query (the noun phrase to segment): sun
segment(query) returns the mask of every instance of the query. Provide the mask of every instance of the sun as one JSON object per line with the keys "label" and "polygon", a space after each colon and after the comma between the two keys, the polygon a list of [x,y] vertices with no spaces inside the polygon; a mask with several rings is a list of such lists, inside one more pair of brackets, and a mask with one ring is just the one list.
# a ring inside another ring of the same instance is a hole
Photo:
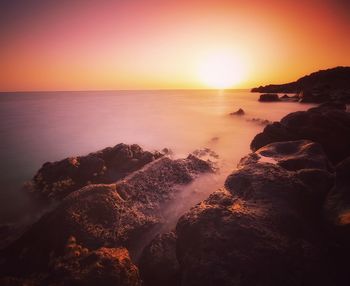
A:
{"label": "sun", "polygon": [[241,59],[236,58],[232,55],[223,53],[216,53],[218,54],[213,54],[203,59],[198,69],[199,78],[204,84],[212,88],[225,89],[233,86],[243,80],[245,75],[245,67]]}

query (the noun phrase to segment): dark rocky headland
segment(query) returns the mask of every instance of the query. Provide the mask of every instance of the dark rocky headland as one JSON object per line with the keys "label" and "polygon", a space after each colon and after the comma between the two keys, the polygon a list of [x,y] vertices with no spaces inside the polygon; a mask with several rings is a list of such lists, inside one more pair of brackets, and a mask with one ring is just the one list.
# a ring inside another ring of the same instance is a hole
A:
{"label": "dark rocky headland", "polygon": [[[145,151],[140,146],[121,144],[87,155],[44,164],[24,190],[42,205],[49,204],[53,207],[20,236],[3,247],[0,253],[0,285],[134,285],[157,286],[163,285],[186,286],[194,285],[223,286],[277,286],[326,285],[344,286],[350,284],[350,273],[348,267],[350,232],[350,115],[344,103],[332,101],[308,110],[289,114],[277,122],[270,123],[251,142],[252,153],[245,155],[226,179],[224,186],[182,215],[169,230],[167,212],[183,186],[187,186],[205,174],[212,174],[216,169],[212,162],[201,159],[200,151],[181,159],[172,159],[169,150],[158,152]],[[239,109],[235,115],[244,115]]]}
{"label": "dark rocky headland", "polygon": [[[283,84],[271,84],[254,88],[250,91],[270,94],[283,93],[292,93],[297,95],[295,97],[289,98],[285,95],[279,99],[284,100],[290,100],[297,99],[301,102],[318,103],[330,101],[340,101],[350,103],[350,67],[337,67],[332,69],[322,70],[303,77],[294,82]],[[265,94],[265,98],[273,98],[277,100],[275,96],[271,95],[267,96]],[[260,101],[265,101],[264,98]],[[265,100],[270,101],[272,100]]]}

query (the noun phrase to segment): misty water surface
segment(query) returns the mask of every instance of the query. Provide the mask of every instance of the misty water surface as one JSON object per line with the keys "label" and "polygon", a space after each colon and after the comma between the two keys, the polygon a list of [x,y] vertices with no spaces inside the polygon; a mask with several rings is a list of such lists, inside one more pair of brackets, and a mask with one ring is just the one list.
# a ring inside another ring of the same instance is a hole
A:
{"label": "misty water surface", "polygon": [[[0,186],[0,215],[1,221],[17,218],[26,209],[28,202],[20,189],[24,182],[32,177],[44,162],[59,160],[69,156],[83,155],[121,142],[130,144],[136,143],[148,150],[160,150],[165,147],[172,149],[175,157],[183,157],[198,148],[209,147],[219,155],[222,169],[219,177],[209,183],[205,182],[206,189],[199,198],[205,197],[207,192],[212,191],[221,186],[224,178],[235,166],[239,159],[249,152],[249,145],[254,135],[261,131],[264,126],[248,120],[252,118],[259,118],[274,121],[293,111],[309,109],[310,105],[283,102],[273,103],[258,103],[258,95],[246,91],[179,91],[112,91],[64,92],[0,93]],[[229,113],[237,110],[242,107],[247,114],[242,117],[230,116]],[[200,194],[202,185],[192,186]]]}

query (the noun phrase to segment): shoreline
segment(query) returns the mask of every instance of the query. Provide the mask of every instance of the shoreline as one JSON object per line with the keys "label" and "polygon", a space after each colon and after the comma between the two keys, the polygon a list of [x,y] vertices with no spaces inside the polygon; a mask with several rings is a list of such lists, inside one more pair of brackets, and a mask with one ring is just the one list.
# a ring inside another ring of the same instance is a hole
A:
{"label": "shoreline", "polygon": [[[93,255],[99,259],[121,259],[121,254],[129,260],[128,266],[114,265],[115,269],[104,274],[114,282],[116,273],[127,272],[131,280],[122,285],[138,285],[143,281],[144,285],[178,285],[177,281],[181,280],[182,285],[212,285],[212,279],[224,284],[238,275],[244,275],[249,283],[266,280],[266,284],[285,283],[302,270],[305,276],[302,281],[317,281],[321,286],[333,281],[341,282],[345,275],[334,260],[322,253],[322,247],[328,247],[338,260],[348,251],[343,243],[349,235],[342,230],[342,225],[348,226],[347,216],[339,211],[338,205],[350,205],[347,199],[335,195],[344,179],[338,177],[337,172],[349,172],[350,144],[346,130],[350,131],[350,116],[341,105],[324,104],[306,111],[295,112],[287,115],[279,122],[270,123],[252,141],[251,148],[254,152],[241,159],[237,167],[227,178],[223,189],[213,190],[209,197],[193,207],[179,218],[173,231],[162,233],[157,232],[164,224],[164,206],[173,204],[178,184],[186,185],[197,180],[202,174],[213,172],[213,164],[191,155],[186,159],[174,160],[166,156],[167,152],[153,154],[142,150],[139,146],[122,144],[80,157],[70,158],[57,162],[44,164],[34,178],[33,195],[36,191],[44,202],[54,198],[58,205],[42,217],[17,240],[1,251],[2,265],[1,281],[5,283],[42,283],[46,281],[85,281],[82,261]],[[270,255],[271,263],[284,275],[267,278],[264,273],[272,270],[269,265],[260,264],[266,255]],[[54,268],[47,268],[48,252],[40,250],[42,239],[55,255],[50,260]],[[314,133],[315,119],[322,123],[328,116],[334,126],[319,126],[323,133]],[[311,264],[314,270],[295,268],[293,261],[306,261]],[[211,277],[207,276],[211,268],[221,264],[222,269]],[[55,277],[58,265],[66,270],[64,277]],[[299,254],[299,249],[305,245],[313,251],[307,254]],[[72,257],[66,248],[67,240],[70,248],[80,254]],[[18,254],[25,248],[30,252],[18,260]],[[331,140],[325,140],[331,131],[336,144]],[[232,263],[239,266],[237,270],[229,270]],[[111,258],[105,251],[105,247],[114,253]],[[335,250],[331,238],[339,241]],[[346,125],[336,125],[340,118]],[[329,218],[325,222],[319,212]],[[251,253],[251,244],[258,249]],[[299,241],[285,244],[288,239]],[[220,253],[220,260],[215,259],[215,254]],[[120,206],[126,214],[121,217]],[[40,273],[43,278],[32,278]],[[339,247],[345,252],[339,255]],[[241,260],[242,255],[250,259]],[[149,243],[143,243],[146,236]],[[274,234],[266,237],[263,233]],[[338,225],[338,215],[342,224]],[[54,241],[51,233],[56,233]],[[321,234],[320,228],[327,233]],[[247,246],[245,239],[251,242]]]}

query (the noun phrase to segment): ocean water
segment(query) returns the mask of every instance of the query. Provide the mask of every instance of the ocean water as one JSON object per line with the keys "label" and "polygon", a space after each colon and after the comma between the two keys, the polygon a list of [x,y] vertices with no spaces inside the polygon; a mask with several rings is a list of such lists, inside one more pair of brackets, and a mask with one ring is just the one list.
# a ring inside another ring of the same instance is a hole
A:
{"label": "ocean water", "polygon": [[[29,212],[29,200],[21,189],[22,184],[33,176],[43,163],[62,159],[69,156],[83,155],[121,142],[130,144],[136,143],[148,150],[160,150],[165,147],[171,149],[176,157],[184,157],[194,150],[201,148],[209,148],[218,154],[221,168],[220,177],[212,183],[205,182],[195,187],[198,193],[204,184],[207,188],[197,199],[203,199],[209,191],[221,186],[225,177],[234,169],[240,158],[249,152],[249,145],[253,137],[265,127],[251,119],[256,118],[274,121],[293,111],[308,109],[312,105],[286,102],[261,103],[257,100],[259,95],[245,90],[224,91],[206,90],[162,90],[160,91],[101,91],[67,92],[30,92],[0,93],[0,222],[15,220]],[[241,107],[246,113],[243,117],[230,116],[229,113],[237,110]]]}

